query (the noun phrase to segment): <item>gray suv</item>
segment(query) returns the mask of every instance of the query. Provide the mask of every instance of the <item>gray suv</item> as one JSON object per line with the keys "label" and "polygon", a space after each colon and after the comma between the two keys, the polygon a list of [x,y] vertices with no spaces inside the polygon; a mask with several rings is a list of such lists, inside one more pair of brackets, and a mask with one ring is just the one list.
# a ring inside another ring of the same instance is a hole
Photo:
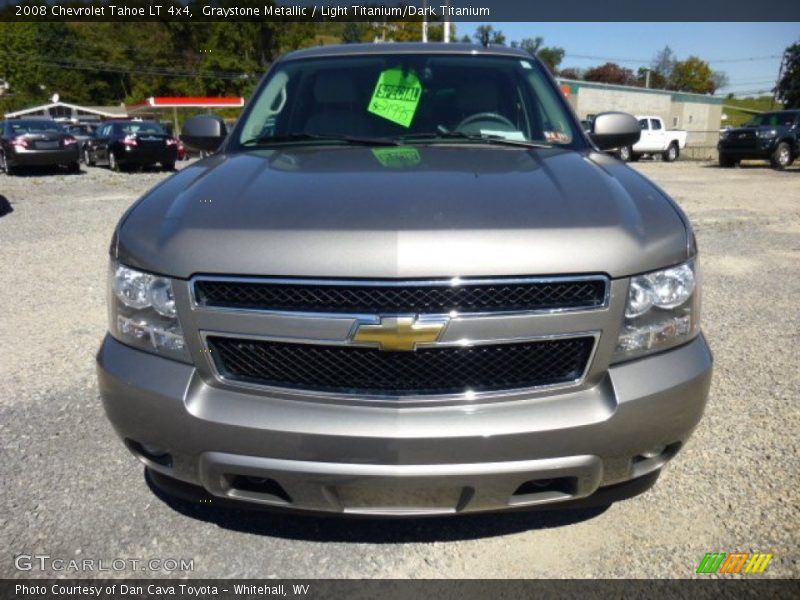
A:
{"label": "gray suv", "polygon": [[602,150],[635,143],[640,131],[634,118],[622,113],[599,114],[586,134],[542,63],[518,49],[453,44],[395,44],[328,47],[290,53],[272,66],[231,131],[214,115],[197,116],[184,126],[184,142],[214,155],[187,167],[155,187],[126,211],[112,238],[109,274],[109,331],[98,354],[99,383],[107,415],[128,448],[145,464],[150,482],[174,496],[344,514],[409,516],[606,503],[647,490],[689,437],[702,415],[711,380],[712,357],[700,329],[700,288],[695,238],[686,215],[660,188]]}

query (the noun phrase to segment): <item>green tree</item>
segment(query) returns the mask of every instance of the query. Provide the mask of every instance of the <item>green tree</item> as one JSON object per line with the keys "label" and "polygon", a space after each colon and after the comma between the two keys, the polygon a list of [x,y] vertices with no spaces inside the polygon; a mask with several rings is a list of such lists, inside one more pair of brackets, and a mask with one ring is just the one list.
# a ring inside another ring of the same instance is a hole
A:
{"label": "green tree", "polygon": [[492,25],[485,24],[477,27],[473,37],[478,43],[485,46],[491,44],[504,45],[506,41],[505,35],[499,30],[495,30]]}
{"label": "green tree", "polygon": [[641,67],[637,70],[636,79],[636,84],[641,87],[648,87],[654,89],[666,89],[668,86],[667,78],[660,71],[645,67]]}
{"label": "green tree", "polygon": [[540,59],[545,65],[551,73],[556,74],[559,66],[565,54],[565,49],[558,47],[547,47],[543,45],[544,41],[544,37],[538,36],[534,38],[524,38],[518,42],[512,42],[510,46],[519,48]]}
{"label": "green tree", "polygon": [[670,81],[670,88],[675,90],[703,94],[713,94],[716,89],[716,85],[713,72],[709,65],[704,61],[695,56],[691,56],[685,60],[677,62],[674,67]]}
{"label": "green tree", "polygon": [[784,69],[775,89],[776,94],[779,101],[784,103],[786,108],[800,108],[800,41],[786,48],[784,59]]}
{"label": "green tree", "polygon": [[550,72],[554,74],[558,73],[558,68],[565,54],[565,49],[558,47],[545,47],[540,49],[537,55],[540,59],[550,71]]}
{"label": "green tree", "polygon": [[362,42],[362,33],[358,23],[353,22],[349,22],[345,24],[342,34],[342,39],[343,43],[357,43]]}
{"label": "green tree", "polygon": [[518,47],[523,50],[528,52],[530,54],[535,56],[543,45],[543,37],[539,36],[533,38],[524,38],[517,43],[512,41],[512,47]]}

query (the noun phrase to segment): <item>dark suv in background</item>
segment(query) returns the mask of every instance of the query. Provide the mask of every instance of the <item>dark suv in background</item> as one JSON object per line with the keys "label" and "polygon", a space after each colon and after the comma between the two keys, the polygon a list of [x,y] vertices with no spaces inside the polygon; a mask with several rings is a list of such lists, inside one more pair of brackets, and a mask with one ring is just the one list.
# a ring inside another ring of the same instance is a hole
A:
{"label": "dark suv in background", "polygon": [[13,120],[0,121],[0,172],[14,174],[19,167],[36,166],[66,166],[70,172],[79,172],[79,152],[77,140],[55,121],[46,119],[17,119]]}
{"label": "dark suv in background", "polygon": [[739,128],[729,129],[721,133],[718,145],[720,167],[734,167],[740,160],[751,159],[769,160],[773,168],[782,169],[790,165],[800,153],[800,110],[786,110],[759,114]]}

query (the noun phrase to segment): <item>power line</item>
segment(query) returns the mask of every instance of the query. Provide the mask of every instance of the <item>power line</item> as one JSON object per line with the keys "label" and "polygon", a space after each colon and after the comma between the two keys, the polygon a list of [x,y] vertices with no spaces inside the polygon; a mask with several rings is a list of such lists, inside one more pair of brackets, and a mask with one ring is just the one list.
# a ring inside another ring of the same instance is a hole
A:
{"label": "power line", "polygon": [[[565,58],[596,60],[624,63],[651,64],[653,59],[611,57],[579,54],[566,53]],[[752,57],[736,58],[729,58],[705,60],[708,64],[726,64],[733,63],[750,62],[776,59],[781,58],[781,55],[771,55],[767,56]]]}
{"label": "power line", "polygon": [[[139,65],[124,65],[75,59],[70,60],[51,57],[29,57],[29,61],[36,64],[68,70],[73,70],[120,73],[170,77],[218,79],[227,79],[234,80],[255,78],[257,74],[241,72],[221,71],[200,71],[172,69],[167,67],[147,67]],[[23,53],[15,53],[19,56],[23,56]]]}

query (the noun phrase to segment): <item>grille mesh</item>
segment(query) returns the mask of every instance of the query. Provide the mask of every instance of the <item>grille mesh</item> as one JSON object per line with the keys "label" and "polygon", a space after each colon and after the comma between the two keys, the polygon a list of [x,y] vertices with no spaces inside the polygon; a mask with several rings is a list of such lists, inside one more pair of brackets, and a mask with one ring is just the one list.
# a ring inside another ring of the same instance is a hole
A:
{"label": "grille mesh", "polygon": [[603,305],[606,291],[606,280],[600,278],[585,280],[538,281],[519,283],[482,283],[475,281],[467,285],[414,285],[413,281],[404,286],[386,285],[319,285],[232,281],[200,280],[195,283],[195,296],[200,306],[271,310],[346,313],[408,313],[422,314],[458,312],[490,312],[536,310],[562,308],[589,308]]}
{"label": "grille mesh", "polygon": [[209,336],[207,343],[219,372],[227,379],[270,386],[341,393],[395,395],[459,393],[466,391],[503,390],[569,382],[581,378],[593,349],[594,338],[588,337],[537,341],[522,343],[448,348],[422,348],[412,352],[387,352],[369,348],[295,344],[268,341]]}

